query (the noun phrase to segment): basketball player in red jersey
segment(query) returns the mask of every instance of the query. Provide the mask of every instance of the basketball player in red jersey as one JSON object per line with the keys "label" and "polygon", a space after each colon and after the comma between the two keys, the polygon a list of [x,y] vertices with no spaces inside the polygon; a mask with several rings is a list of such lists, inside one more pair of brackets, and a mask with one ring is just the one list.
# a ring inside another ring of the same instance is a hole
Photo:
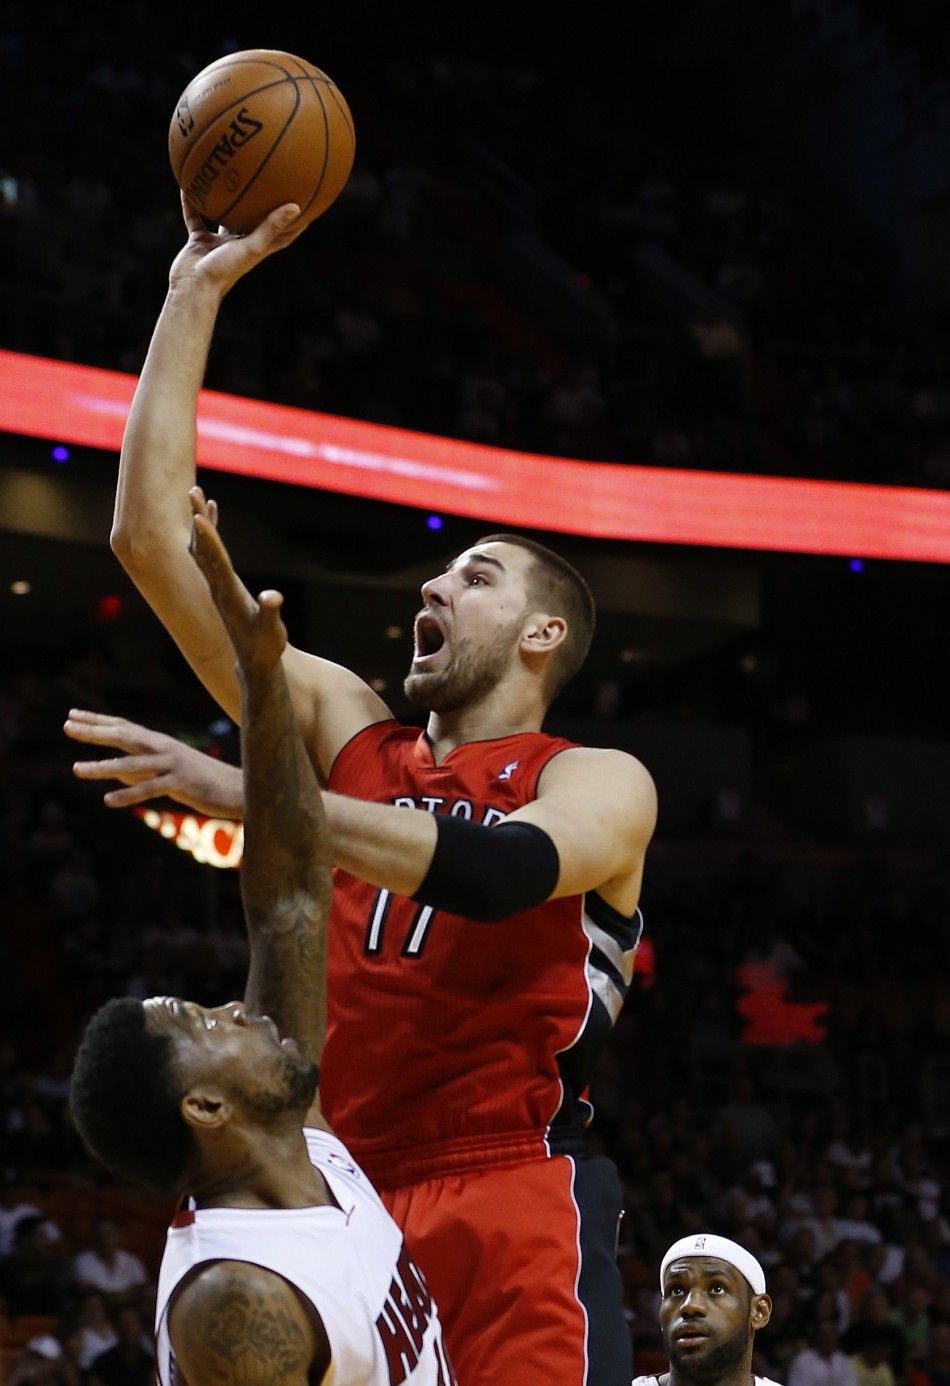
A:
{"label": "basketball player in red jersey", "polygon": [[[639,762],[619,750],[578,747],[540,732],[550,701],[583,661],[593,632],[593,605],[584,581],[559,555],[518,536],[495,535],[470,548],[424,585],[406,694],[429,713],[426,731],[400,726],[380,698],[350,670],[289,647],[283,662],[304,741],[324,781],[337,868],[329,963],[330,1018],[324,1064],[323,1104],[333,1125],[380,1188],[430,1281],[463,1386],[613,1385],[630,1381],[630,1358],[615,1257],[620,1185],[610,1162],[583,1158],[592,1066],[629,989],[640,922],[637,908],[645,854],[657,817],[654,784]],[[123,446],[112,546],[211,694],[233,719],[241,712],[228,636],[186,550],[193,512],[215,521],[216,509],[194,485],[196,400],[219,307],[229,287],[273,249],[283,223],[280,211],[246,239],[211,234],[186,204],[189,240],[172,266],[169,289],[135,395]],[[116,806],[168,792],[207,810],[241,815],[239,771],[179,753],[173,742],[124,723],[78,713],[66,727],[78,740],[116,745],[128,755],[79,770],[87,779],[116,775],[132,787],[107,797]]]}

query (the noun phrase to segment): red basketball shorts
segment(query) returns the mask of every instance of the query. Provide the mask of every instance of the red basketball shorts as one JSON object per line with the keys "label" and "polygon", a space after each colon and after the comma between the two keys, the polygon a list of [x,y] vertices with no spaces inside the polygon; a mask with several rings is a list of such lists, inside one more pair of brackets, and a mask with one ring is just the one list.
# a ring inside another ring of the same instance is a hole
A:
{"label": "red basketball shorts", "polygon": [[629,1386],[632,1376],[630,1340],[623,1315],[615,1248],[621,1211],[619,1178],[609,1160],[558,1156],[503,1168],[489,1168],[383,1191],[383,1196],[435,1298],[460,1386]]}

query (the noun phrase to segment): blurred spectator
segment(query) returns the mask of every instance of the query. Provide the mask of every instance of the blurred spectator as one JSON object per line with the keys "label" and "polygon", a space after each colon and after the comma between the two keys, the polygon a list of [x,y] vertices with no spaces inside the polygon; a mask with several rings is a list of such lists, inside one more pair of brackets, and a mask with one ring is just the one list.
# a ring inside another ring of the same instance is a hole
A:
{"label": "blurred spectator", "polygon": [[872,1163],[872,1153],[866,1143],[857,1133],[854,1122],[846,1105],[839,1103],[835,1110],[833,1121],[832,1136],[824,1152],[825,1159],[839,1172],[857,1173],[864,1175],[869,1174]]}
{"label": "blurred spectator", "polygon": [[864,1243],[882,1241],[881,1231],[868,1217],[868,1200],[864,1193],[859,1190],[855,1190],[845,1195],[841,1215],[837,1222],[838,1241],[846,1240]]}
{"label": "blurred spectator", "polygon": [[937,1217],[940,1206],[942,1191],[941,1185],[929,1166],[925,1150],[916,1142],[903,1147],[897,1162],[896,1181],[908,1199],[912,1200],[922,1221],[929,1222]]}
{"label": "blurred spectator", "polygon": [[117,1311],[115,1320],[118,1339],[115,1345],[94,1359],[88,1372],[87,1386],[150,1386],[154,1379],[155,1365],[154,1355],[143,1338],[143,1324],[139,1310],[127,1305]]}
{"label": "blurred spectator", "polygon": [[56,1336],[62,1350],[58,1365],[62,1386],[87,1386],[87,1377],[81,1361],[82,1340],[77,1326],[65,1319],[60,1325]]}
{"label": "blurred spectator", "polygon": [[67,854],[62,863],[53,874],[50,885],[50,897],[54,918],[64,925],[85,917],[98,907],[100,897],[98,885],[92,872],[88,853],[78,847],[74,847]]}
{"label": "blurred spectator", "polygon": [[666,1352],[659,1326],[659,1295],[655,1286],[640,1283],[635,1289],[630,1300],[629,1323],[633,1346],[635,1369],[638,1358]]}
{"label": "blurred spectator", "polygon": [[8,1157],[16,1167],[34,1177],[44,1171],[56,1170],[61,1160],[59,1141],[46,1106],[38,1101],[28,1100],[22,1106],[12,1108],[8,1114],[6,1143]]}
{"label": "blurred spectator", "polygon": [[839,1334],[844,1332],[850,1324],[852,1315],[852,1304],[844,1284],[840,1265],[834,1253],[830,1253],[817,1263],[816,1270],[818,1289],[812,1308],[812,1316],[817,1319],[827,1316],[834,1318]]}
{"label": "blurred spectator", "polygon": [[833,1318],[825,1318],[819,1321],[813,1332],[810,1344],[795,1355],[789,1364],[787,1386],[858,1386],[858,1376],[850,1358],[840,1350],[837,1324]]}
{"label": "blurred spectator", "polygon": [[891,1303],[889,1293],[881,1286],[873,1284],[864,1293],[852,1322],[841,1338],[842,1349],[853,1357],[861,1351],[867,1340],[887,1343],[887,1360],[898,1379],[903,1379],[906,1350],[904,1335],[890,1317]]}
{"label": "blurred spectator", "polygon": [[778,1277],[771,1273],[768,1278],[768,1287],[773,1306],[771,1318],[765,1330],[760,1330],[756,1340],[756,1350],[761,1360],[762,1371],[757,1370],[757,1375],[766,1375],[777,1381],[786,1381],[791,1361],[803,1347],[802,1319],[801,1310],[794,1291],[777,1284]]}
{"label": "blurred spectator", "polygon": [[892,1285],[902,1274],[904,1262],[904,1251],[901,1246],[882,1242],[868,1244],[865,1248],[865,1263],[873,1280],[884,1286]]}
{"label": "blurred spectator", "polygon": [[714,1147],[741,1160],[766,1156],[773,1152],[778,1144],[779,1132],[774,1114],[767,1106],[756,1098],[751,1078],[747,1072],[740,1072],[731,1078],[727,1100],[720,1106],[713,1124],[711,1135]]}
{"label": "blurred spectator", "polygon": [[72,1273],[75,1286],[82,1291],[93,1290],[99,1292],[109,1306],[114,1308],[129,1302],[139,1303],[148,1281],[146,1269],[140,1257],[121,1248],[119,1227],[112,1218],[104,1217],[97,1220],[94,1229],[92,1245],[79,1253],[73,1263]]}
{"label": "blurred spectator", "polygon": [[6,1299],[11,1315],[61,1315],[67,1305],[67,1276],[56,1229],[42,1215],[30,1215],[20,1220],[16,1226],[12,1251],[0,1260],[0,1294]]}
{"label": "blurred spectator", "polygon": [[818,1283],[817,1269],[819,1265],[814,1232],[810,1226],[798,1226],[785,1246],[784,1255],[787,1262],[796,1272],[801,1286],[803,1290],[816,1288]]}
{"label": "blurred spectator", "polygon": [[6,1175],[0,1184],[0,1259],[9,1254],[13,1248],[16,1227],[25,1217],[40,1217],[40,1210],[31,1198],[28,1188],[14,1171]]}
{"label": "blurred spectator", "polygon": [[926,1285],[912,1284],[906,1291],[902,1302],[898,1304],[891,1310],[890,1319],[903,1335],[907,1359],[912,1363],[921,1360],[927,1349],[931,1324],[929,1309],[931,1301],[931,1293]]}
{"label": "blurred spectator", "polygon": [[849,1323],[866,1293],[872,1285],[871,1277],[861,1256],[861,1243],[846,1235],[838,1244],[832,1254],[843,1293],[846,1299]]}
{"label": "blurred spectator", "polygon": [[815,1260],[822,1260],[834,1250],[841,1237],[840,1222],[837,1216],[838,1206],[838,1195],[833,1183],[822,1183],[813,1193],[810,1200],[810,1210],[807,1216],[789,1219],[783,1226],[783,1235],[790,1237],[803,1226],[812,1232]]}
{"label": "blurred spectator", "polygon": [[880,1329],[870,1329],[866,1334],[859,1349],[851,1355],[850,1359],[857,1375],[858,1386],[896,1386],[896,1379],[894,1370],[890,1360],[890,1345],[886,1336]]}
{"label": "blurred spectator", "polygon": [[909,1376],[909,1386],[950,1386],[950,1321],[940,1320],[932,1324],[927,1338],[925,1351],[914,1365]]}
{"label": "blurred spectator", "polygon": [[59,1340],[51,1334],[40,1334],[29,1340],[24,1350],[15,1361],[6,1382],[6,1386],[80,1386],[82,1378],[75,1374]]}
{"label": "blurred spectator", "polygon": [[73,849],[74,837],[68,825],[65,809],[59,801],[51,798],[45,801],[40,807],[38,819],[28,838],[28,851],[32,863],[46,870],[51,869]]}
{"label": "blurred spectator", "polygon": [[922,1239],[936,1274],[943,1277],[950,1277],[950,1223],[945,1216],[940,1215],[923,1219]]}
{"label": "blurred spectator", "polygon": [[80,1364],[83,1370],[87,1369],[95,1358],[114,1346],[118,1340],[114,1325],[107,1312],[103,1296],[97,1292],[90,1291],[82,1296],[75,1314],[75,1322],[80,1334]]}

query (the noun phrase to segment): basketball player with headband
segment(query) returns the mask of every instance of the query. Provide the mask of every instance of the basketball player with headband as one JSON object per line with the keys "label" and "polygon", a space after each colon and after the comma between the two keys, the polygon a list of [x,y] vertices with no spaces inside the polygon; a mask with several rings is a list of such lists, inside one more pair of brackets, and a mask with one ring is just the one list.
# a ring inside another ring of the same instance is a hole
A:
{"label": "basketball player with headband", "polygon": [[752,1254],[736,1242],[716,1234],[706,1233],[683,1237],[666,1250],[660,1269],[660,1328],[670,1365],[668,1374],[635,1377],[634,1386],[778,1386],[767,1378],[753,1376],[752,1365],[755,1334],[769,1323],[772,1307],[762,1266]]}

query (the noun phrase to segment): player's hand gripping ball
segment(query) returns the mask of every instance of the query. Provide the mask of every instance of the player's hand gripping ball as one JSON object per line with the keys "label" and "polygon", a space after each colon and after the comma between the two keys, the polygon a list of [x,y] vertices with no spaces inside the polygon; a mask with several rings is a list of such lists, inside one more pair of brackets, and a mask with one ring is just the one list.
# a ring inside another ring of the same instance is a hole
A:
{"label": "player's hand gripping ball", "polygon": [[169,127],[169,156],[176,181],[210,222],[240,235],[252,231],[274,208],[293,201],[301,207],[300,217],[290,225],[294,234],[325,211],[343,190],[352,169],[355,150],[354,124],[346,101],[330,77],[301,58],[277,50],[247,50],[220,58],[197,74],[182,93]]}

